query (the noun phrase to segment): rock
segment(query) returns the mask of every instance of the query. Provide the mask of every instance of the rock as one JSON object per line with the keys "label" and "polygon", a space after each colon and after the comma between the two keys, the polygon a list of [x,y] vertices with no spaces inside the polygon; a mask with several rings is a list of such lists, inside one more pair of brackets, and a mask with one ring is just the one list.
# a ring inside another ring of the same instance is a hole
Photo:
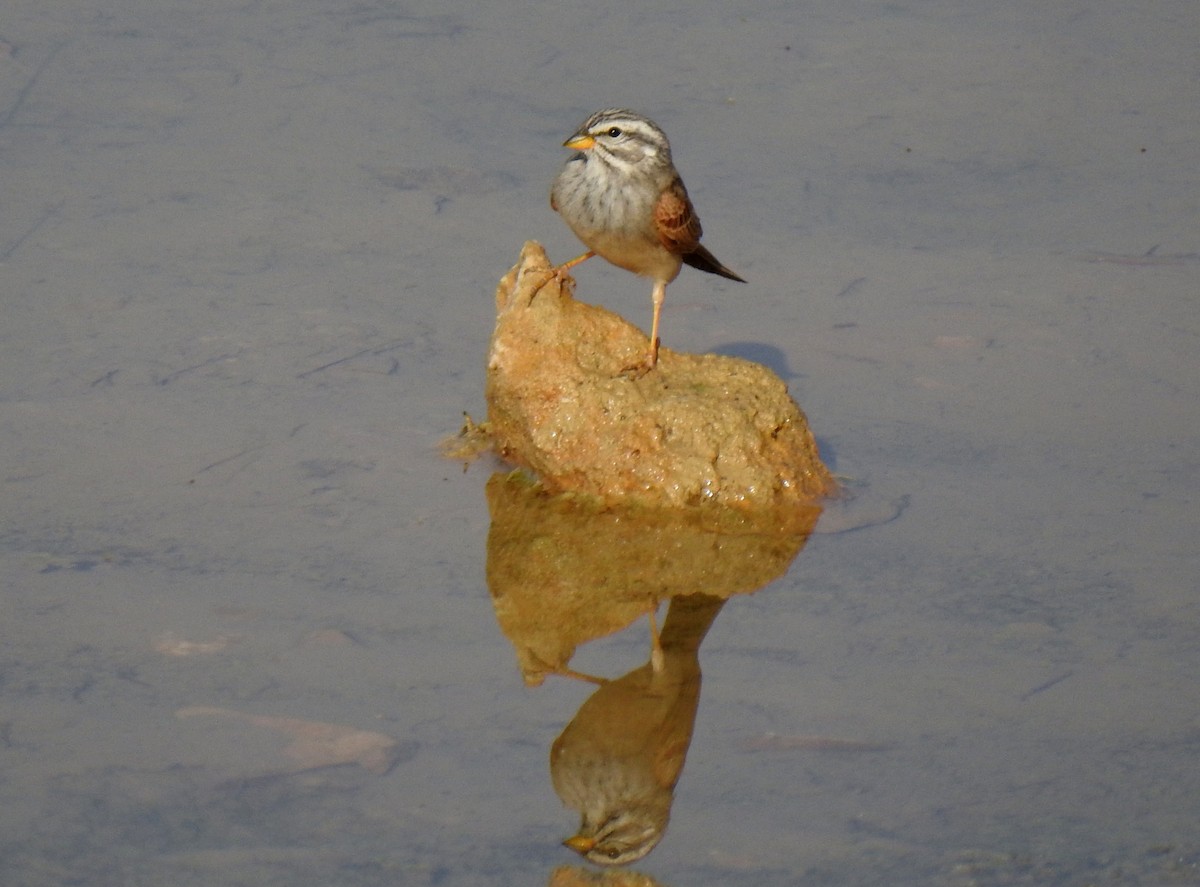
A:
{"label": "rock", "polygon": [[645,334],[612,312],[574,300],[572,279],[558,280],[540,244],[526,242],[518,264],[503,277],[496,292],[497,318],[486,369],[489,431],[497,453],[534,473],[549,490],[591,493],[606,501],[634,499],[657,505],[688,506],[712,502],[741,508],[812,502],[836,491],[836,481],[821,461],[803,413],[789,396],[785,383],[764,366],[729,356],[684,354],[661,348],[657,367],[640,376],[622,371],[643,359],[649,345]]}

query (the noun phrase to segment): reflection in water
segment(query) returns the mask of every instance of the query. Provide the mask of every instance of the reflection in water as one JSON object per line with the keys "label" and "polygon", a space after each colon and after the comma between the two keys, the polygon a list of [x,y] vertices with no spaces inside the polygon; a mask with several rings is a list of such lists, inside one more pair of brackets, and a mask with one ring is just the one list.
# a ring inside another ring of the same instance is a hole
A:
{"label": "reflection in water", "polygon": [[661,887],[661,882],[648,875],[629,870],[613,870],[597,871],[576,867],[561,866],[555,869],[549,878],[548,887]]}
{"label": "reflection in water", "polygon": [[579,832],[565,843],[591,861],[607,865],[631,863],[643,857],[659,842],[667,826],[674,791],[689,746],[699,699],[701,678],[698,657],[700,643],[726,600],[701,594],[672,598],[661,635],[661,648],[644,665],[615,680],[602,682],[553,744],[549,761],[555,792],[568,805],[582,814]]}
{"label": "reflection in water", "polygon": [[604,506],[584,496],[546,494],[518,473],[493,475],[486,486],[492,524],[488,535],[487,579],[499,625],[513,644],[524,679],[531,687],[540,684],[547,674],[563,672],[578,645],[620,631],[670,597],[699,591],[721,598],[756,590],[782,575],[803,546],[822,511],[816,504],[775,512],[745,512],[715,508],[656,510],[646,508]]}
{"label": "reflection in water", "polygon": [[[520,474],[493,475],[487,489],[492,521],[488,542],[488,582],[499,624],[512,643],[526,683],[536,687],[551,673],[580,678],[600,685],[555,741],[551,753],[551,776],[559,798],[582,814],[579,831],[564,843],[591,861],[606,865],[630,863],[645,856],[662,838],[692,734],[700,694],[699,646],[727,598],[756,590],[784,573],[804,544],[822,510],[816,505],[763,514],[711,508],[663,510],[602,505],[584,496],[547,494]],[[592,678],[570,670],[569,663],[579,644],[615,633],[647,614],[652,618],[662,600],[670,601],[660,638],[655,639],[648,662],[616,680]]]}

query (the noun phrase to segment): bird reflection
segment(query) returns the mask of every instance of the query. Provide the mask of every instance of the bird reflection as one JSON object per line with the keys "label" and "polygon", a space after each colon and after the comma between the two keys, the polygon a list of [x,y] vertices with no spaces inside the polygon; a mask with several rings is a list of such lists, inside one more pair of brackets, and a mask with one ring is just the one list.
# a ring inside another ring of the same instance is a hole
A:
{"label": "bird reflection", "polygon": [[[803,547],[820,514],[820,504],[754,511],[726,508],[658,509],[597,502],[586,497],[548,492],[518,473],[490,478],[486,488],[492,520],[488,538],[487,580],[498,624],[511,641],[526,685],[538,686],[551,674],[582,678],[599,685],[554,743],[549,761],[556,794],[582,816],[579,831],[564,843],[589,860],[607,866],[634,862],[653,850],[664,834],[693,729],[700,694],[699,646],[727,598],[757,590],[783,574]],[[577,647],[622,630],[666,599],[671,601],[647,663],[614,681],[592,678],[570,670]]]}
{"label": "bird reflection", "polygon": [[581,813],[580,829],[563,843],[590,861],[603,865],[624,865],[642,858],[659,843],[667,827],[675,785],[680,777],[691,738],[700,695],[701,676],[698,657],[699,646],[725,601],[699,593],[672,598],[664,624],[647,663],[615,680],[590,679],[600,684],[553,744],[549,761],[554,789],[564,803]]}

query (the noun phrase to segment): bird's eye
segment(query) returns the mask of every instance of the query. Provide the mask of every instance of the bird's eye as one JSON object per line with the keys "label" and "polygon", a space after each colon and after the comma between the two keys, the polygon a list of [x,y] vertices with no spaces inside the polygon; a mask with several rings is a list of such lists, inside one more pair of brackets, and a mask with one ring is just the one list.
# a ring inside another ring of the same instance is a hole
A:
{"label": "bird's eye", "polygon": [[619,138],[622,134],[622,130],[618,127],[614,126],[607,131],[607,135],[612,138]]}
{"label": "bird's eye", "polygon": [[621,853],[620,848],[611,848],[605,852],[609,859],[616,859],[620,857]]}

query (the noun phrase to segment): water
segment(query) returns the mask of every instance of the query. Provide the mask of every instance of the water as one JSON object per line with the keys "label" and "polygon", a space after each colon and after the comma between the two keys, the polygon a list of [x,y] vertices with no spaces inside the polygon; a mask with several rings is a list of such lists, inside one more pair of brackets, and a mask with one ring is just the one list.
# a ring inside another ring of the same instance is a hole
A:
{"label": "water", "polygon": [[[855,531],[813,535],[781,580],[725,604],[699,650],[704,684],[666,838],[637,868],[665,884],[1200,884],[1200,719],[1197,571],[1197,126],[1194,4],[761,5],[738,12],[649,4],[624,14],[582,4],[185,4],[122,0],[112,5],[11,3],[0,33],[0,281],[0,589],[0,882],[7,885],[568,883],[577,860],[558,843],[578,825],[549,784],[548,749],[592,689],[559,676],[527,688],[487,590],[487,459],[465,470],[435,452],[466,410],[479,419],[494,285],[530,237],[564,260],[579,248],[546,203],[562,140],[594,108],[619,102],[651,114],[668,132],[712,249],[751,283],[738,289],[687,270],[669,291],[662,336],[670,348],[752,353],[785,375],[831,462],[873,514],[899,516]],[[343,748],[299,760],[285,751],[312,726],[176,714],[193,706],[365,731],[394,741],[385,775],[364,768]],[[648,323],[649,286],[594,261],[578,269],[579,295]],[[579,651],[572,666],[616,678],[647,661],[645,620]]]}

